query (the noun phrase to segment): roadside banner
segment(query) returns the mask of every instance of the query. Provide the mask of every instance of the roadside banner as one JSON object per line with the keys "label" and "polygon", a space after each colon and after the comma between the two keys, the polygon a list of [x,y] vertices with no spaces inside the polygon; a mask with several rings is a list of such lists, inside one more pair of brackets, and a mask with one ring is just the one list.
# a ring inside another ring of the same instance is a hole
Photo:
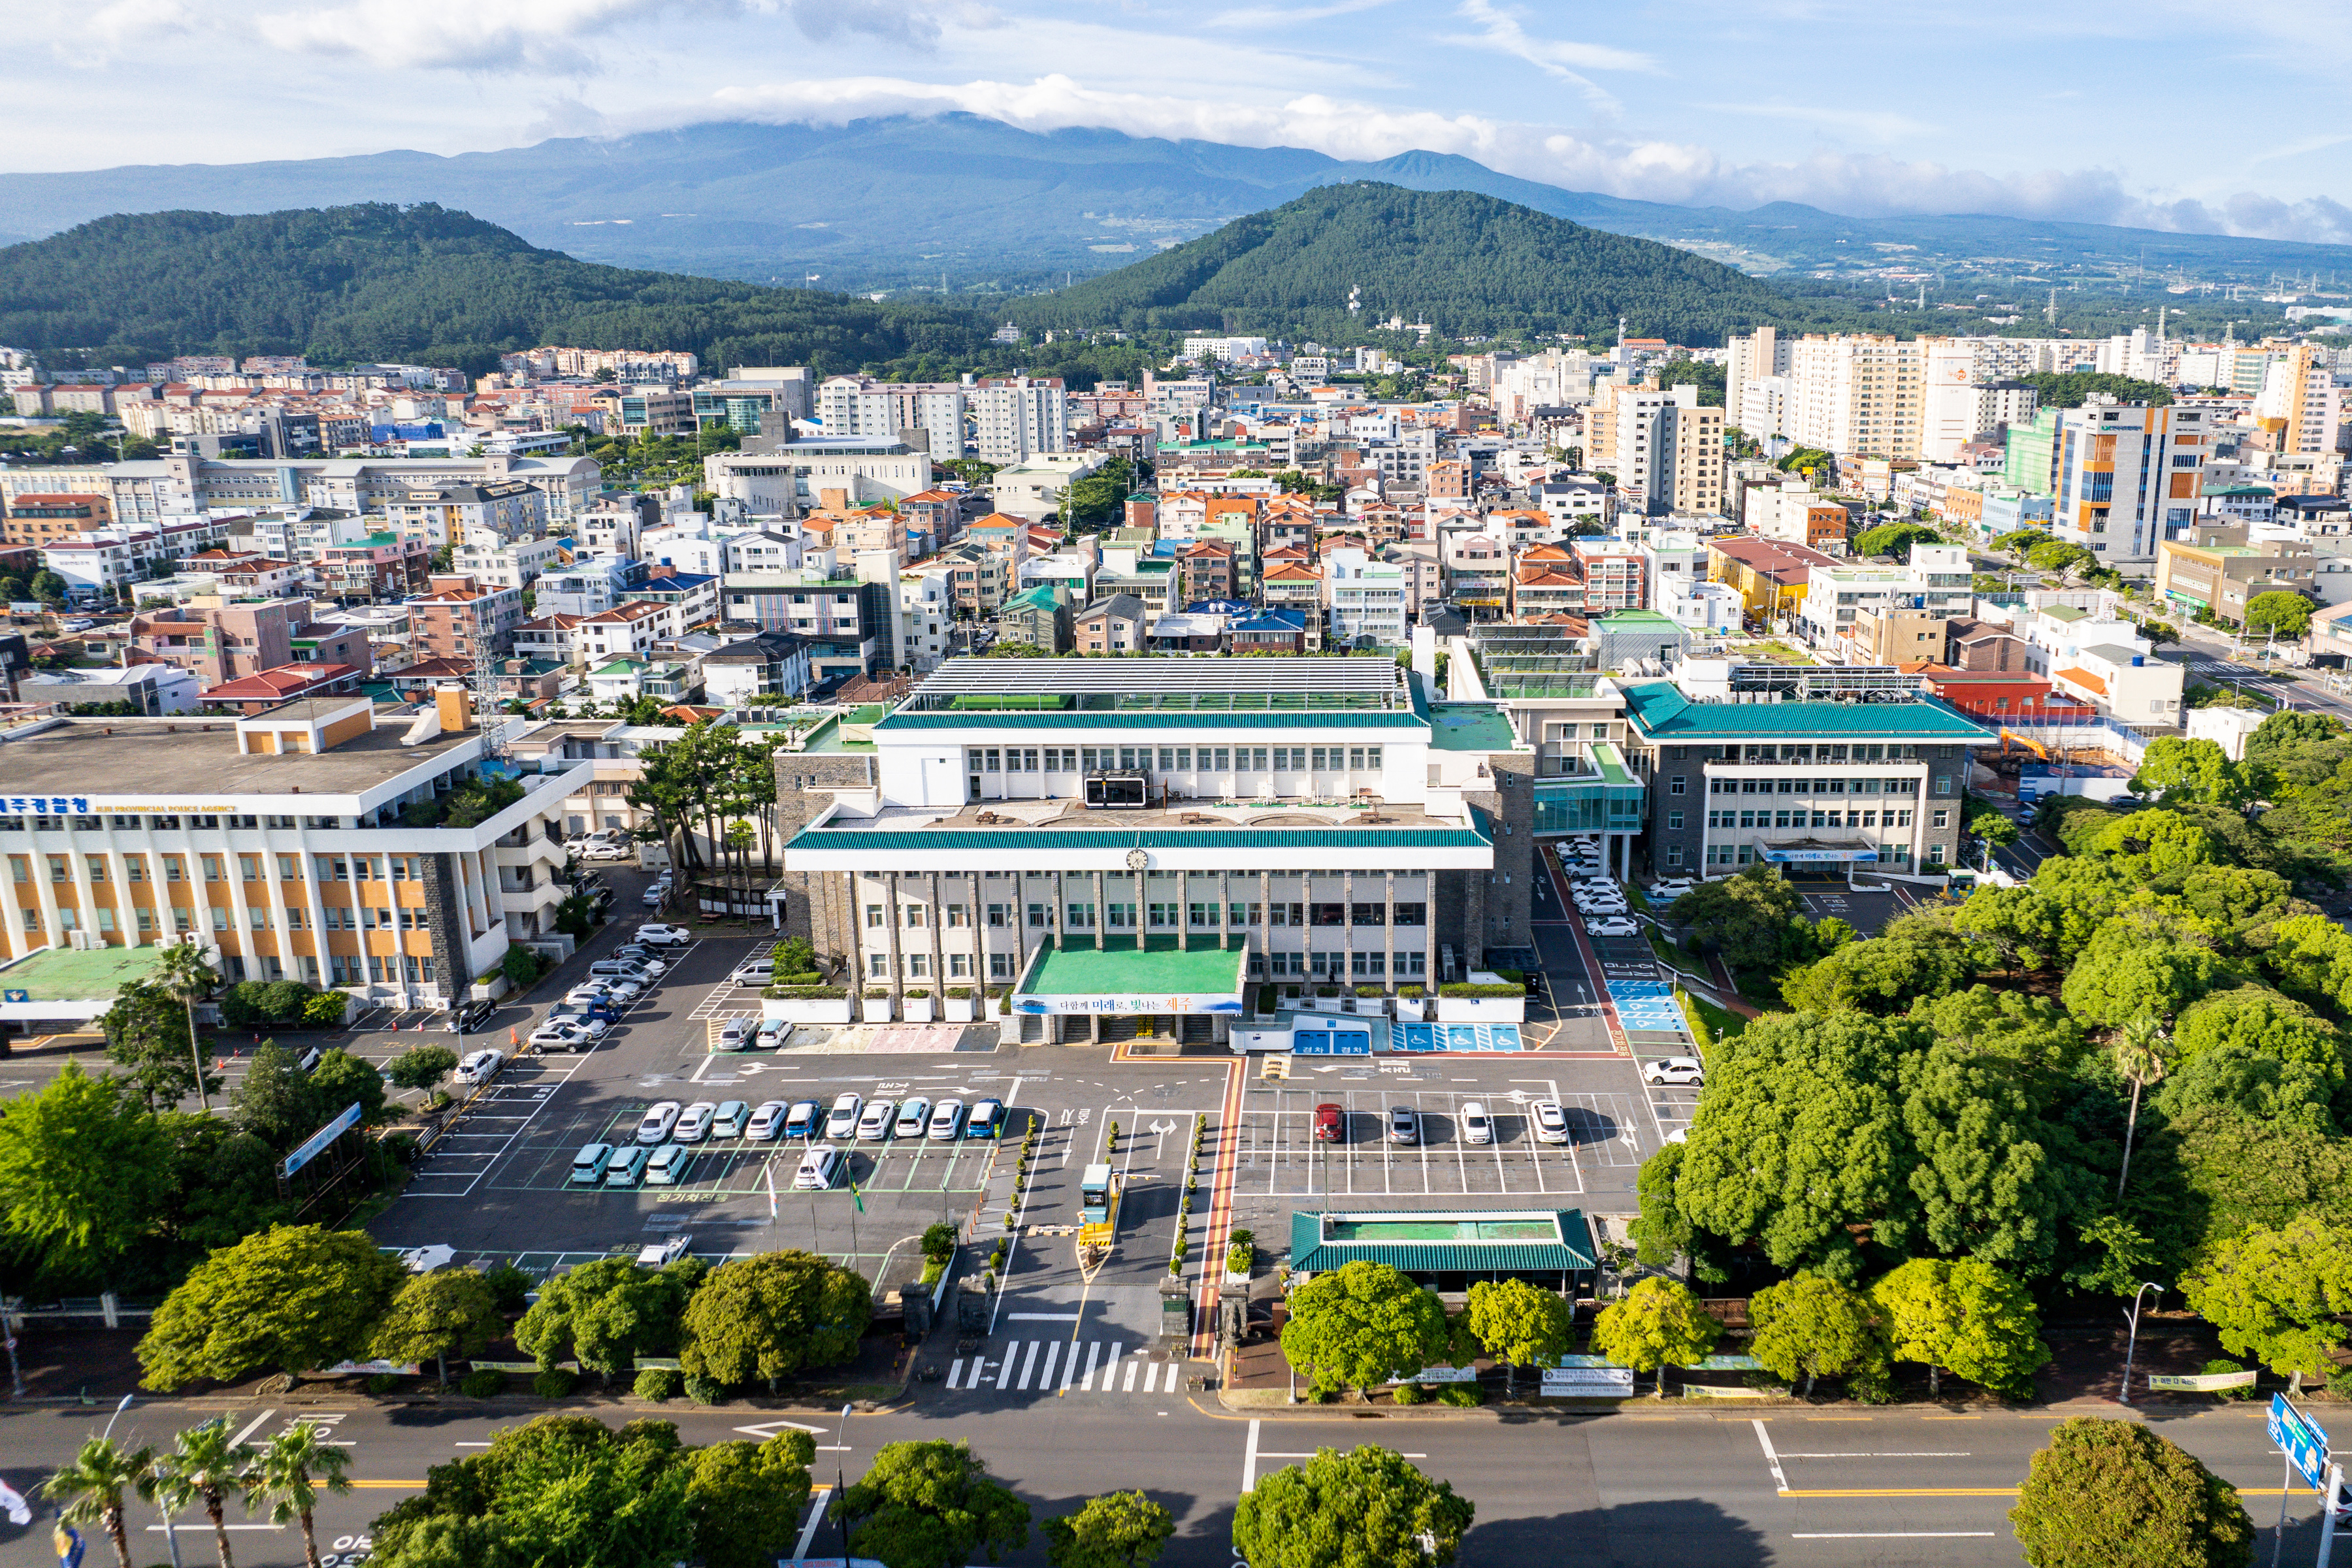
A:
{"label": "roadside banner", "polygon": [[1425,1366],[1409,1378],[1391,1378],[1389,1382],[1391,1386],[1407,1383],[1421,1384],[1465,1384],[1476,1382],[1478,1375],[1475,1368],[1461,1368],[1439,1365]]}
{"label": "roadside banner", "polygon": [[1600,1398],[1631,1396],[1633,1393],[1634,1372],[1629,1368],[1591,1366],[1582,1367],[1545,1368],[1542,1376],[1542,1395],[1552,1397],[1586,1397]]}
{"label": "roadside banner", "polygon": [[2184,1375],[2149,1373],[2147,1377],[2147,1388],[2150,1391],[2178,1391],[2211,1392],[2238,1387],[2251,1387],[2256,1383],[2258,1374],[2253,1369],[2235,1373]]}

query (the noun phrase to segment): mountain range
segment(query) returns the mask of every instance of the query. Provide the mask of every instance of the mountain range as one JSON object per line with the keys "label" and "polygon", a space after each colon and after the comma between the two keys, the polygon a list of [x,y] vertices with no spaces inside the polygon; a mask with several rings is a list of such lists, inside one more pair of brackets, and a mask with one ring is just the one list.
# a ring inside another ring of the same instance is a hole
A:
{"label": "mountain range", "polygon": [[961,113],[865,120],[836,127],[722,121],[611,139],[558,138],[525,147],[446,157],[415,152],[225,165],[139,165],[78,173],[0,174],[0,241],[37,238],[110,214],[192,209],[235,214],[366,203],[430,203],[471,213],[541,247],[613,265],[846,289],[944,289],[952,293],[1034,289],[1113,269],[1324,185],[1364,179],[1415,189],[1475,191],[1601,230],[1663,241],[1756,274],[1958,273],[2066,284],[2102,279],[2263,282],[2275,273],[2352,268],[2352,248],[1976,215],[1855,219],[1787,202],[1745,210],[1683,207],[1570,191],[1499,173],[1464,157],[1415,151],[1375,162],[1343,162],[1312,151],[1142,138],[1087,128],[1040,133]]}

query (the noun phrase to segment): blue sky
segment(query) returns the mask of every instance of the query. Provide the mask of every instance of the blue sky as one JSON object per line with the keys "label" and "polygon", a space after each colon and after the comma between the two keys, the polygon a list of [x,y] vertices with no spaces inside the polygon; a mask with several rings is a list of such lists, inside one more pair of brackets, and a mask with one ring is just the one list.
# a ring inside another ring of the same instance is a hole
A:
{"label": "blue sky", "polygon": [[104,0],[96,9],[5,0],[14,46],[0,61],[13,128],[0,168],[56,171],[131,163],[228,162],[411,149],[446,153],[725,119],[822,120],[962,108],[1040,131],[1078,125],[1377,158],[1417,147],[1460,153],[1526,178],[1645,199],[1739,206],[1786,198],[1851,213],[1992,211],[2352,243],[2352,132],[2343,124],[2340,84],[2352,70],[2352,0],[2243,0],[2226,7],[2173,0],[2101,9],[2013,0],[1753,0],[1563,6],[1495,0],[1306,0],[1292,5],[1159,0]]}

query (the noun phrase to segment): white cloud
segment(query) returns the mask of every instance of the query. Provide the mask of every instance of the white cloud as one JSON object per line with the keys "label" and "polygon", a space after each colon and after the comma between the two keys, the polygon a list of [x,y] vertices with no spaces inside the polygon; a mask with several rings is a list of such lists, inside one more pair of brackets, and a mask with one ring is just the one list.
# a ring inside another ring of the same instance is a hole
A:
{"label": "white cloud", "polygon": [[1890,111],[1775,102],[1769,103],[1710,103],[1698,106],[1713,111],[1815,124],[1831,129],[1857,132],[1882,142],[1932,133],[1935,128],[1905,115]]}
{"label": "white cloud", "polygon": [[1534,37],[1526,32],[1515,15],[1499,9],[1488,0],[1462,0],[1457,14],[1480,26],[1480,32],[1455,40],[1517,57],[1556,79],[1577,88],[1597,108],[1613,110],[1618,107],[1614,99],[1582,72],[1593,70],[1654,71],[1654,63],[1648,56],[1607,46]]}
{"label": "white cloud", "polygon": [[1828,151],[1797,161],[1737,163],[1704,144],[1654,139],[1599,136],[1475,114],[1402,110],[1311,94],[1277,103],[1110,91],[1050,74],[1024,83],[992,80],[944,84],[882,77],[835,79],[724,89],[694,105],[612,118],[612,133],[725,119],[835,125],[866,117],[967,111],[1036,132],[1096,126],[1145,137],[1188,138],[1255,147],[1294,146],[1351,161],[1375,161],[1412,150],[1456,153],[1511,174],[1570,189],[1664,203],[1748,208],[1783,199],[1855,216],[1969,213],[2352,244],[2352,210],[2326,197],[2293,204],[2249,193],[2206,202],[2132,192],[2114,170],[2053,170],[1999,175],[1921,161]]}

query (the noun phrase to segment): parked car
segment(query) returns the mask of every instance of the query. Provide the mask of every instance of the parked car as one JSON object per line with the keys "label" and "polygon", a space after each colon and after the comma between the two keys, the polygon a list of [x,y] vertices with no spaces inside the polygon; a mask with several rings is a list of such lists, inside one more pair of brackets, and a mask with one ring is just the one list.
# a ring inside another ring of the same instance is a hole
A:
{"label": "parked car", "polygon": [[825,1122],[824,1136],[828,1139],[847,1139],[855,1136],[861,1118],[863,1104],[861,1097],[854,1092],[843,1092],[833,1103]]}
{"label": "parked car", "polygon": [[1654,882],[1645,888],[1645,895],[1653,900],[1669,902],[1694,889],[1695,885],[1689,879],[1668,879]]}
{"label": "parked car", "polygon": [[1392,1106],[1390,1110],[1389,1137],[1392,1143],[1409,1146],[1418,1144],[1420,1136],[1420,1124],[1418,1113],[1414,1108],[1404,1106]]}
{"label": "parked car", "polygon": [[603,959],[591,963],[588,973],[592,979],[611,981],[625,980],[632,982],[642,990],[653,978],[649,971],[631,961],[617,959]]}
{"label": "parked car", "polygon": [[1643,1076],[1646,1082],[1654,1085],[1703,1085],[1703,1065],[1695,1058],[1669,1058],[1653,1061],[1645,1065]]}
{"label": "parked car", "polygon": [[821,1191],[830,1189],[836,1182],[841,1164],[841,1151],[830,1145],[819,1144],[808,1149],[802,1157],[793,1179],[793,1186],[796,1191]]}
{"label": "parked car", "polygon": [[1560,1144],[1571,1142],[1571,1129],[1564,1109],[1558,1101],[1538,1100],[1530,1108],[1536,1138],[1541,1142]]}
{"label": "parked car", "polygon": [[962,1130],[964,1105],[958,1098],[944,1098],[938,1101],[932,1109],[927,1132],[928,1138],[933,1141],[951,1141],[957,1139]]}
{"label": "parked car", "polygon": [[624,861],[631,858],[631,852],[626,846],[615,843],[597,843],[592,842],[580,848],[581,858],[590,861],[611,862]]}
{"label": "parked car", "polygon": [[686,1144],[701,1142],[709,1135],[712,1122],[718,1108],[714,1102],[698,1101],[689,1104],[680,1115],[671,1135],[674,1142]]}
{"label": "parked car", "polygon": [[665,960],[655,950],[642,945],[629,944],[615,949],[608,956],[620,959],[636,965],[656,979],[667,973],[674,960]]}
{"label": "parked car", "polygon": [[773,972],[772,963],[769,958],[763,956],[743,962],[730,975],[730,984],[741,986],[766,986],[771,983]]}
{"label": "parked car", "polygon": [[1493,1142],[1493,1124],[1482,1102],[1474,1100],[1462,1102],[1457,1113],[1465,1140],[1471,1144],[1487,1144]]}
{"label": "parked car", "polygon": [[461,1034],[478,1029],[497,1010],[498,1005],[494,1000],[485,999],[468,999],[451,1011],[444,1031]]}
{"label": "parked car", "polygon": [[1588,919],[1584,923],[1589,935],[1598,937],[1631,937],[1638,934],[1639,927],[1629,916],[1611,916],[1606,918]]}
{"label": "parked car", "polygon": [[824,1110],[817,1101],[805,1100],[793,1102],[787,1110],[782,1134],[787,1138],[804,1140],[813,1136],[824,1120]]}
{"label": "parked car", "polygon": [[899,1139],[919,1139],[925,1137],[929,1119],[930,1102],[926,1097],[913,1096],[900,1103],[892,1129],[892,1137]]}
{"label": "parked car", "polygon": [[716,1049],[730,1051],[741,1049],[751,1037],[755,1027],[755,1020],[747,1017],[738,1016],[720,1020],[715,1039]]}
{"label": "parked car", "polygon": [[618,1016],[610,1002],[601,999],[584,1003],[567,1000],[557,1004],[549,1011],[550,1021],[561,1019],[576,1021],[592,1018],[609,1025],[617,1020]]}
{"label": "parked car", "polygon": [[539,1027],[529,1037],[530,1042],[543,1050],[560,1050],[574,1052],[592,1048],[608,1026],[600,1020],[582,1018],[551,1020]]}
{"label": "parked car", "polygon": [[1007,1121],[1006,1109],[1002,1101],[993,1098],[985,1098],[974,1104],[966,1124],[965,1138],[992,1140],[999,1137]]}
{"label": "parked car", "polygon": [[784,1131],[789,1110],[786,1101],[771,1100],[762,1103],[752,1111],[744,1134],[749,1142],[773,1142]]}
{"label": "parked car", "polygon": [[1314,1111],[1314,1138],[1319,1142],[1341,1142],[1346,1139],[1346,1113],[1339,1103],[1326,1102],[1316,1106]]}
{"label": "parked car", "polygon": [[709,1135],[714,1138],[739,1138],[743,1135],[751,1111],[747,1102],[730,1100],[719,1103],[711,1120]]}
{"label": "parked car", "polygon": [[640,1145],[624,1148],[607,1166],[604,1184],[606,1188],[634,1188],[639,1184],[650,1157],[651,1149]]}
{"label": "parked car", "polygon": [[648,910],[657,909],[667,898],[668,889],[666,885],[656,884],[647,888],[642,896],[642,903]]}
{"label": "parked car", "polygon": [[693,1238],[690,1235],[681,1234],[673,1236],[663,1241],[646,1244],[639,1248],[635,1260],[637,1266],[659,1268],[686,1257]]}
{"label": "parked car", "polygon": [[683,1110],[681,1103],[674,1100],[663,1100],[649,1106],[643,1114],[635,1137],[639,1145],[655,1145],[667,1142]]}
{"label": "parked car", "polygon": [[887,1141],[891,1134],[896,1108],[895,1102],[887,1099],[878,1099],[866,1104],[857,1122],[855,1136],[860,1141]]}
{"label": "parked car", "polygon": [[690,943],[694,939],[685,927],[665,923],[648,923],[638,926],[633,935],[637,943],[656,946],[681,946]]}
{"label": "parked car", "polygon": [[614,987],[602,981],[592,981],[573,987],[564,997],[565,1002],[583,1006],[603,1003],[609,1004],[614,996]]}
{"label": "parked car", "polygon": [[756,1031],[754,1044],[761,1049],[779,1049],[791,1040],[794,1031],[793,1021],[782,1019],[763,1019]]}
{"label": "parked car", "polygon": [[673,1142],[664,1144],[655,1150],[646,1168],[645,1179],[646,1185],[675,1185],[682,1184],[692,1168],[695,1152],[687,1146]]}
{"label": "parked car", "polygon": [[461,1058],[456,1072],[457,1080],[462,1083],[477,1085],[486,1083],[498,1073],[506,1059],[505,1053],[495,1049],[485,1049],[470,1053]]}
{"label": "parked car", "polygon": [[568,1182],[568,1185],[593,1187],[600,1185],[614,1156],[614,1150],[611,1145],[601,1142],[592,1142],[583,1146],[574,1157]]}

